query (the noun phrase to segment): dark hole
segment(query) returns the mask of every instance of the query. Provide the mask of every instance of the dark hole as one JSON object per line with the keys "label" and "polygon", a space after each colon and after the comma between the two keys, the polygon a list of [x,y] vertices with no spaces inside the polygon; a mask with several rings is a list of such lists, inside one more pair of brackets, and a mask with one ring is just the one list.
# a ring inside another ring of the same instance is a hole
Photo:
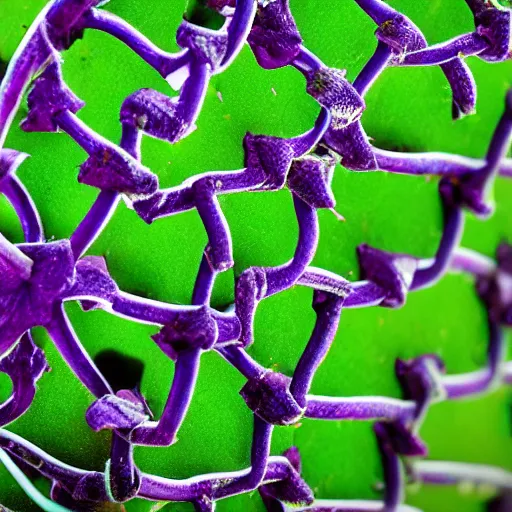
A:
{"label": "dark hole", "polygon": [[139,386],[143,376],[144,363],[138,359],[127,356],[114,350],[106,350],[99,353],[94,359],[94,361],[113,389],[116,392],[122,389],[132,389]]}

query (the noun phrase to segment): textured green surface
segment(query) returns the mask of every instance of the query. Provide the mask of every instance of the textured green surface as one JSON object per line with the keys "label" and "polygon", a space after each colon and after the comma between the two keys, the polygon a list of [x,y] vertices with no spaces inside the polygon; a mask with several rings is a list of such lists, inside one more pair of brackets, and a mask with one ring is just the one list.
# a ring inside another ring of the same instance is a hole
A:
{"label": "textured green surface", "polygon": [[[400,397],[400,389],[393,373],[394,360],[434,351],[444,358],[450,373],[472,370],[484,364],[486,344],[485,314],[473,291],[471,280],[451,274],[433,289],[411,295],[405,308],[397,312],[378,308],[344,312],[336,340],[313,385],[313,393],[343,396],[375,394]],[[259,68],[247,47],[230,69],[212,80],[196,132],[174,147],[148,138],[143,141],[143,162],[158,174],[162,186],[175,185],[191,175],[211,169],[234,169],[242,167],[241,141],[246,130],[287,137],[309,129],[317,113],[318,106],[305,92],[303,77],[291,68],[267,72]],[[416,151],[441,150],[482,157],[502,107],[504,93],[512,77],[512,64],[490,66],[470,57],[469,62],[479,86],[478,114],[453,124],[450,92],[440,69],[388,69],[369,94],[363,124],[378,146]],[[331,212],[320,212],[321,238],[314,264],[353,279],[357,278],[355,247],[363,241],[384,249],[431,257],[441,234],[441,216],[435,180],[380,174],[357,174],[338,167],[333,184],[339,210],[348,220],[341,224]],[[142,470],[179,479],[203,472],[241,469],[249,464],[251,414],[237,393],[245,381],[214,353],[204,355],[195,396],[176,445],[166,449],[137,448],[136,458]],[[89,253],[105,256],[114,277],[124,290],[175,303],[189,303],[194,279],[206,238],[198,215],[193,211],[147,226],[122,203],[109,226]],[[304,420],[300,426],[276,429],[271,451],[277,454],[295,442],[303,455],[304,475],[320,498],[378,498],[377,485],[383,476],[371,425]],[[53,371],[43,377],[33,408],[10,428],[64,461],[91,469],[102,469],[108,454],[108,435],[91,433],[84,420],[84,410],[93,400],[68,369],[42,330],[37,338],[46,353]],[[166,83],[123,45],[102,33],[89,32],[65,55],[64,74],[71,88],[88,103],[79,116],[101,134],[117,142],[121,134],[117,115],[124,97],[143,86],[172,94]],[[18,172],[40,208],[48,238],[68,237],[94,200],[97,190],[76,183],[77,168],[86,156],[65,134],[25,134],[14,127],[6,145],[33,155]],[[434,458],[489,463],[512,469],[512,443],[510,421],[511,393],[503,389],[484,399],[433,406],[422,431]],[[285,262],[295,251],[297,228],[289,191],[239,195],[220,198],[233,235],[235,268],[221,277],[214,291],[214,306],[221,307],[233,301],[233,277],[251,265],[273,265]],[[306,44],[329,65],[346,69],[352,80],[375,48],[372,22],[349,0],[332,4],[318,0],[291,0],[291,7]],[[82,341],[92,356],[110,348],[145,362],[142,389],[158,418],[173,376],[173,365],[148,338],[156,329],[138,325],[98,312],[84,313],[75,304],[66,308]],[[314,324],[310,290],[295,288],[263,302],[257,312],[254,344],[249,351],[260,363],[290,374],[307,340]],[[174,33],[185,6],[178,0],[114,0],[106,7],[125,18],[163,48],[175,51]],[[462,0],[392,1],[418,24],[432,44],[473,28],[470,13]],[[464,245],[491,255],[497,243],[512,234],[512,183],[499,179],[495,193],[497,208],[494,218],[484,223],[468,217]],[[7,60],[45,0],[0,0],[0,59]],[[411,489],[407,500],[428,512],[483,511],[485,494],[433,489]],[[0,468],[0,502],[18,512],[34,510],[5,471]],[[0,230],[13,241],[21,241],[21,231],[11,210],[0,196]],[[262,510],[256,493],[219,503],[219,512]],[[126,510],[148,511],[148,504],[132,502]],[[9,384],[0,378],[0,398],[7,395]],[[192,510],[188,505],[169,505],[166,510]]]}

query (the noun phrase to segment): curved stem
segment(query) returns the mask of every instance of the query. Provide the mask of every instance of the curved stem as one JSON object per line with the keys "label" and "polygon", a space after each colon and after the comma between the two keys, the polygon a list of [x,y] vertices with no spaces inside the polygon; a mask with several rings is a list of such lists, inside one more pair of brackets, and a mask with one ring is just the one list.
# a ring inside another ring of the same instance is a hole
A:
{"label": "curved stem", "polygon": [[299,237],[295,253],[292,259],[286,264],[276,267],[265,268],[267,287],[264,297],[268,297],[292,286],[300,277],[313,258],[318,244],[318,216],[316,210],[308,205],[296,196],[292,196],[299,226]]}
{"label": "curved stem", "polygon": [[392,56],[392,53],[388,45],[380,41],[379,41],[376,49],[374,53],[365,65],[354,81],[353,85],[355,89],[362,98],[367,93],[370,88],[387,66]]}
{"label": "curved stem", "polygon": [[270,452],[271,437],[274,426],[267,423],[254,414],[254,420],[253,435],[251,449],[251,467],[249,473],[240,478],[234,480],[226,485],[219,488],[214,494],[214,498],[219,498],[236,495],[256,489],[264,479],[267,466],[267,462]]}
{"label": "curved stem", "polygon": [[385,22],[393,18],[398,12],[385,3],[379,0],[354,0],[364,12],[373,19],[373,20],[377,25],[381,25]]}
{"label": "curved stem", "polygon": [[441,383],[448,399],[456,399],[465,398],[482,393],[489,390],[501,380],[502,376],[502,364],[506,353],[503,329],[497,324],[490,321],[489,328],[488,362],[485,369],[463,374],[441,376]]}
{"label": "curved stem", "polygon": [[294,158],[299,158],[313,149],[320,142],[331,123],[331,119],[332,117],[330,111],[322,107],[318,117],[313,128],[307,132],[300,136],[290,139],[289,140],[294,150]]}
{"label": "curved stem", "polygon": [[415,272],[413,280],[410,287],[411,291],[429,287],[436,283],[446,272],[450,265],[452,255],[459,245],[463,233],[464,219],[464,215],[460,207],[456,207],[444,205],[444,228],[439,247],[433,261],[427,261],[428,266],[419,269]]}
{"label": "curved stem", "polygon": [[107,33],[124,43],[126,45],[160,74],[164,78],[180,68],[188,65],[190,58],[189,52],[185,51],[174,54],[166,52],[155,45],[150,40],[121,18],[107,11],[92,8],[83,19],[82,27],[102,31]]}
{"label": "curved stem", "polygon": [[205,254],[206,247],[201,259],[201,260],[193,291],[192,302],[195,305],[209,305],[216,277],[218,272],[212,269]]}
{"label": "curved stem", "polygon": [[222,357],[239,371],[243,376],[249,380],[253,379],[258,380],[267,370],[252,358],[247,353],[241,346],[235,345],[228,345],[228,346],[216,348],[216,350]]}
{"label": "curved stem", "polygon": [[147,422],[133,430],[130,437],[130,441],[135,444],[153,446],[168,446],[172,444],[176,441],[176,435],[181,425],[188,410],[198,375],[201,349],[192,349],[178,353],[173,381],[167,402],[159,422]]}
{"label": "curved stem", "polygon": [[257,8],[257,4],[256,0],[236,0],[236,5],[233,16],[228,27],[228,35],[226,53],[221,63],[222,70],[226,69],[233,61],[240,52],[252,27]]}
{"label": "curved stem", "polygon": [[305,349],[301,356],[297,365],[294,371],[290,386],[290,392],[300,406],[305,408],[306,404],[306,396],[311,386],[315,374],[318,368],[327,354],[336,335],[338,327],[344,299],[334,296],[330,296],[325,299],[324,303],[313,305],[317,313],[317,317],[313,331]]}
{"label": "curved stem", "polygon": [[64,306],[58,303],[54,308],[52,321],[45,327],[60,353],[73,372],[90,392],[97,397],[113,393],[111,387],[96,366],[78,339],[64,311]]}
{"label": "curved stem", "polygon": [[30,243],[43,241],[44,235],[42,224],[38,210],[29,193],[16,175],[10,175],[3,179],[0,186],[0,190],[12,205],[21,223],[24,234],[25,241]]}
{"label": "curved stem", "polygon": [[118,192],[107,190],[103,190],[98,195],[96,200],[84,218],[70,237],[70,242],[75,260],[78,260],[88,249],[103,230],[114,213],[119,202],[120,196]]}

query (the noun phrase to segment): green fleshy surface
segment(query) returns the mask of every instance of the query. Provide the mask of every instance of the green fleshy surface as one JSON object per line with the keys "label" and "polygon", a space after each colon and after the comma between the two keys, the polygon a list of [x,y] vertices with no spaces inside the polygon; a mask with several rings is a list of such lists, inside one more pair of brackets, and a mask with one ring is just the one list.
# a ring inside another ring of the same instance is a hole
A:
{"label": "green fleshy surface", "polygon": [[[376,394],[399,397],[401,392],[393,372],[394,360],[434,352],[443,357],[450,373],[470,371],[484,364],[487,337],[484,311],[476,298],[471,280],[461,275],[448,275],[434,288],[410,295],[407,305],[399,312],[378,308],[344,312],[336,340],[313,384],[312,393],[343,396]],[[146,137],[143,142],[143,163],[157,173],[163,187],[179,184],[187,177],[212,169],[235,169],[243,167],[242,139],[246,131],[287,137],[310,129],[319,108],[306,93],[303,77],[293,69],[262,71],[247,46],[229,70],[211,81],[197,131],[174,147]],[[388,69],[369,92],[363,124],[377,146],[412,151],[447,151],[481,158],[502,110],[504,93],[512,77],[512,64],[489,65],[471,57],[468,61],[478,83],[478,114],[453,123],[451,119],[451,93],[440,69]],[[338,167],[333,184],[338,209],[348,220],[341,224],[332,213],[320,211],[321,238],[314,264],[352,279],[357,278],[356,246],[363,242],[382,248],[426,257],[434,254],[441,232],[441,215],[435,180],[377,173],[354,173]],[[179,443],[169,448],[136,448],[136,459],[142,470],[176,479],[207,472],[234,470],[249,466],[251,415],[238,393],[245,380],[213,352],[202,357],[200,376],[191,408],[179,435]],[[175,303],[188,303],[206,237],[198,215],[194,211],[146,225],[122,203],[109,225],[88,253],[105,256],[112,274],[123,290]],[[278,454],[295,442],[302,453],[305,477],[319,498],[378,498],[382,471],[371,424],[304,420],[299,426],[276,428],[271,451]],[[70,464],[101,471],[108,456],[109,435],[92,433],[84,421],[84,411],[93,399],[68,369],[41,328],[36,339],[44,349],[53,371],[42,378],[32,409],[8,428]],[[94,129],[116,143],[120,138],[119,109],[123,99],[141,86],[172,94],[167,84],[128,49],[105,34],[90,31],[65,54],[64,76],[76,94],[88,103],[79,116]],[[98,191],[76,182],[77,169],[86,156],[65,134],[24,134],[14,123],[6,145],[32,154],[18,172],[41,211],[48,239],[68,237],[90,207]],[[512,469],[511,391],[502,389],[481,399],[433,406],[421,431],[435,459],[486,463]],[[235,268],[218,279],[212,303],[220,309],[233,301],[233,277],[252,265],[276,265],[287,261],[293,253],[297,238],[297,228],[289,192],[242,194],[219,198],[233,235]],[[375,49],[374,25],[352,1],[342,2],[334,9],[327,2],[291,0],[291,7],[307,47],[333,67],[346,68],[349,80],[354,78]],[[83,313],[75,304],[66,308],[81,340],[92,357],[109,348],[144,362],[142,389],[157,418],[163,407],[173,375],[173,365],[148,338],[156,329],[125,321],[102,312]],[[248,351],[261,363],[290,375],[315,323],[309,289],[295,288],[264,301],[257,311],[254,345]],[[149,3],[133,0],[113,0],[105,7],[126,19],[164,49],[175,52],[174,33],[185,7],[180,1],[155,0]],[[462,0],[399,1],[390,3],[416,21],[432,44],[472,29],[471,14]],[[498,178],[495,189],[496,213],[485,223],[468,216],[463,244],[491,256],[500,240],[512,237],[512,182]],[[483,492],[413,487],[408,494],[408,502],[428,512],[483,512],[488,495]],[[45,0],[0,0],[0,59],[8,60]],[[36,511],[13,480],[0,467],[0,502],[16,512]],[[218,511],[259,511],[263,509],[257,493],[219,502]],[[21,231],[6,201],[0,197],[0,230],[13,241],[21,242]],[[126,505],[127,511],[151,511],[151,504],[137,500]],[[187,504],[169,504],[165,511],[193,510]],[[10,383],[0,378],[0,397],[6,397]],[[23,105],[17,121],[27,112]]]}

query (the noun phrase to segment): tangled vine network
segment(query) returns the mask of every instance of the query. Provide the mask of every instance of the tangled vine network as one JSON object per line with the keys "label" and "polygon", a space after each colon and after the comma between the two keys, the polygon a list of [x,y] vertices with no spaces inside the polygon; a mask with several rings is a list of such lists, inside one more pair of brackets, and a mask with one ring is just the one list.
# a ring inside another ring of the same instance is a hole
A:
{"label": "tangled vine network", "polygon": [[[504,329],[512,324],[512,246],[503,243],[497,248],[495,261],[460,246],[465,209],[482,218],[493,214],[488,196],[498,174],[512,178],[512,160],[505,158],[512,133],[512,92],[507,93],[504,110],[483,160],[438,153],[415,154],[385,151],[372,146],[361,125],[365,94],[386,66],[441,66],[453,92],[453,119],[475,112],[476,85],[464,58],[472,55],[491,63],[512,58],[512,11],[487,0],[465,0],[475,19],[475,31],[431,47],[411,20],[379,0],[354,0],[376,22],[377,49],[352,84],[342,70],[330,68],[304,46],[286,0],[209,0],[208,5],[226,18],[223,27],[215,31],[184,20],[177,30],[178,54],[164,52],[122,19],[97,7],[101,0],[53,0],[40,13],[10,62],[0,88],[0,148],[29,84],[28,113],[20,128],[29,132],[65,132],[89,154],[80,168],[77,181],[100,189],[97,199],[69,239],[46,242],[38,211],[15,171],[27,155],[11,149],[0,149],[0,190],[14,207],[23,228],[25,243],[13,244],[0,234],[0,369],[13,380],[12,394],[0,407],[0,427],[8,425],[27,411],[48,366],[43,351],[34,344],[30,330],[42,325],[75,375],[96,398],[84,416],[93,431],[112,430],[110,456],[103,473],[68,466],[16,434],[0,428],[0,459],[35,502],[45,511],[94,510],[98,503],[127,501],[137,497],[148,500],[192,502],[197,511],[213,511],[218,500],[257,489],[269,511],[416,511],[403,503],[405,478],[441,485],[467,480],[487,483],[506,492],[512,490],[512,475],[499,468],[450,462],[421,460],[428,452],[418,432],[430,404],[480,394],[501,384],[512,384],[512,362],[505,362]],[[447,375],[441,359],[428,354],[395,365],[405,398],[316,396],[309,393],[311,383],[332,342],[343,310],[374,306],[397,308],[405,303],[408,292],[432,286],[450,269],[474,275],[476,292],[488,311],[487,366],[470,374]],[[244,137],[245,169],[233,171],[213,171],[192,177],[176,187],[160,190],[157,176],[140,163],[140,142],[143,134],[175,144],[195,129],[210,78],[226,69],[247,41],[260,66],[268,70],[290,65],[305,76],[307,91],[322,107],[315,124],[308,132],[290,139],[249,133]],[[330,183],[338,160],[349,170],[440,176],[439,194],[443,209],[444,228],[437,252],[431,260],[391,253],[366,245],[357,247],[362,280],[352,283],[333,273],[310,266],[317,247],[319,232],[317,210],[336,206]],[[248,380],[240,392],[254,417],[250,467],[239,471],[200,475],[183,481],[140,472],[134,458],[134,446],[168,446],[174,443],[193,396],[201,355],[206,351],[216,351]],[[122,197],[146,223],[196,208],[208,237],[189,307],[169,304],[122,292],[111,277],[104,258],[83,255],[107,224]],[[384,470],[383,500],[317,500],[301,475],[300,454],[293,446],[281,456],[269,456],[273,427],[296,424],[302,417],[333,421],[352,420],[373,421]],[[100,30],[124,42],[180,93],[172,98],[151,89],[141,89],[126,98],[121,108],[122,137],[118,146],[91,130],[75,114],[85,105],[63,81],[60,55],[88,29]],[[175,373],[163,414],[156,421],[138,388],[114,392],[76,336],[63,308],[66,301],[79,301],[85,311],[98,308],[134,321],[162,327],[152,340],[175,364]],[[234,266],[229,227],[218,202],[219,194],[278,190],[287,187],[291,193],[300,231],[294,257],[281,267],[248,267],[236,280],[234,305],[223,312],[210,307],[210,296],[216,276]],[[245,350],[252,343],[255,312],[261,300],[294,286],[312,287],[316,322],[306,347],[291,377],[260,366]],[[52,482],[50,499],[38,491],[23,471],[29,468]]]}

